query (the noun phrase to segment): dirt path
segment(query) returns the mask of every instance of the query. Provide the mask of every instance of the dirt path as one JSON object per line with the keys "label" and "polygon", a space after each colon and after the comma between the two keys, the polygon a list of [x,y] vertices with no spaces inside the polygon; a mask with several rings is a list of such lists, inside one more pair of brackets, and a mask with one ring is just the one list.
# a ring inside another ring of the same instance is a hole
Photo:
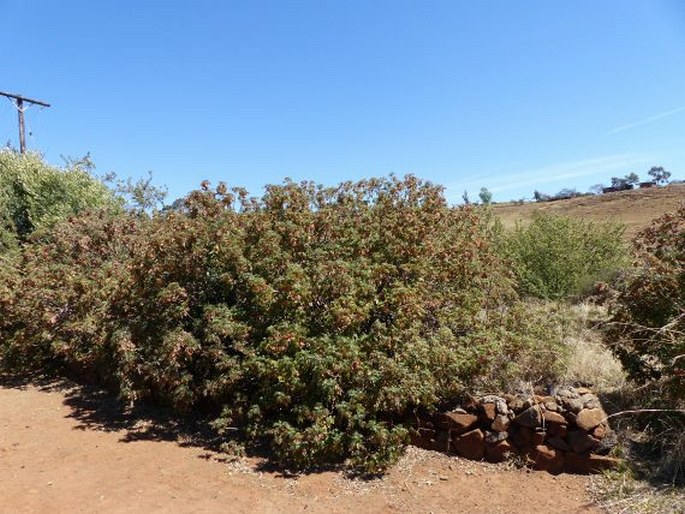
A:
{"label": "dirt path", "polygon": [[246,458],[231,462],[198,440],[189,440],[178,427],[153,425],[140,416],[124,416],[110,397],[67,384],[19,385],[0,384],[0,513],[34,512],[248,512],[252,513],[315,512],[415,512],[518,513],[522,512],[597,513],[585,493],[587,478],[568,475],[553,476],[540,472],[530,472],[463,460],[412,448],[385,478],[371,481],[352,480],[337,472],[322,472],[293,478],[271,471],[263,471],[263,462],[258,459]]}

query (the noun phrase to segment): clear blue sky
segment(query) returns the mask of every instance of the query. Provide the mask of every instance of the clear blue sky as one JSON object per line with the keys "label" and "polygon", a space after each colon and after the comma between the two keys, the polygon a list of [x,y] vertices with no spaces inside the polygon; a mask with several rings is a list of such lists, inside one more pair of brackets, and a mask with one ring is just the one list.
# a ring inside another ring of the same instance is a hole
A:
{"label": "clear blue sky", "polygon": [[[634,171],[644,176],[651,165],[660,164],[685,179],[685,3],[677,0],[469,1],[341,0],[281,1],[93,1],[1,0],[0,89],[52,102],[53,108],[28,110],[29,148],[42,152],[51,163],[60,164],[60,155],[78,157],[90,151],[99,172],[115,171],[122,176],[141,176],[152,169],[156,182],[168,185],[171,200],[197,187],[202,179],[244,186],[258,195],[263,185],[288,177],[330,184],[363,177],[411,172],[446,186],[449,199],[457,203],[466,188],[474,199],[481,186],[489,187],[499,201],[531,196],[534,188],[550,194],[569,186],[584,192],[591,185]],[[16,113],[8,100],[0,99],[0,139],[17,145]]]}

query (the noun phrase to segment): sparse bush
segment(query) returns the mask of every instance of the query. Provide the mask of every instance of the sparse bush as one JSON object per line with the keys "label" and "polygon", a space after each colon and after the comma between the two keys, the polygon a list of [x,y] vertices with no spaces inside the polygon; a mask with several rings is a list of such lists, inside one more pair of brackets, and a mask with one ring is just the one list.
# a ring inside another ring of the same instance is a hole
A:
{"label": "sparse bush", "polygon": [[661,380],[671,392],[672,398],[685,398],[685,204],[675,212],[663,216],[639,234],[635,241],[635,260],[633,271],[619,284],[619,296],[613,307],[612,318],[607,330],[608,341],[632,378],[641,382]]}
{"label": "sparse bush", "polygon": [[550,299],[561,299],[580,294],[598,280],[605,280],[618,270],[623,262],[626,250],[622,241],[623,227],[617,224],[588,222],[576,218],[536,213],[528,226],[518,225],[512,234],[507,236],[505,253],[513,260],[520,290],[524,293],[536,297]]}
{"label": "sparse bush", "polygon": [[[605,329],[607,343],[622,362],[630,378],[634,380],[643,394],[630,406],[638,413],[629,422],[629,427],[642,433],[641,446],[643,450],[636,458],[644,464],[645,472],[650,478],[675,484],[685,485],[685,440],[683,436],[685,397],[685,204],[676,211],[655,220],[652,225],[639,233],[635,240],[634,267],[618,285],[618,294],[611,307],[611,318]],[[650,413],[649,409],[657,409],[657,413]]]}
{"label": "sparse bush", "polygon": [[217,413],[216,428],[238,427],[249,442],[269,444],[278,463],[293,467],[309,467],[348,459],[354,467],[368,471],[380,471],[398,456],[407,433],[399,420],[414,409],[431,409],[477,386],[499,385],[521,374],[531,381],[552,381],[561,352],[560,337],[544,319],[516,300],[511,273],[495,248],[497,230],[487,210],[473,207],[447,208],[441,187],[411,177],[374,179],[327,189],[309,183],[268,186],[262,199],[247,198],[245,191],[206,187],[189,195],[183,208],[147,216],[92,214],[73,219],[28,244],[15,272],[0,280],[0,347],[4,366],[57,366],[114,386],[128,399],[148,398],[171,405],[181,413],[201,406]]}

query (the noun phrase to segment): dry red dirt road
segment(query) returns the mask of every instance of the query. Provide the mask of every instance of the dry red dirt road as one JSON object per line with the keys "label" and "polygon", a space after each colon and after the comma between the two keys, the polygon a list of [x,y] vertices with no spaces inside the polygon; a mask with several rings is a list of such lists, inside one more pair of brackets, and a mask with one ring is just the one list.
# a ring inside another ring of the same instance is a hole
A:
{"label": "dry red dirt road", "polygon": [[181,431],[167,428],[161,430],[139,415],[133,418],[116,411],[116,402],[106,396],[68,384],[19,385],[0,381],[0,513],[144,512],[321,513],[467,512],[471,514],[524,513],[599,513],[585,493],[588,478],[568,475],[552,476],[542,472],[531,472],[466,461],[412,448],[385,478],[369,481],[348,479],[340,472],[325,472],[296,477],[284,477],[282,473],[261,470],[259,458],[246,458],[231,462],[196,439],[189,440]]}

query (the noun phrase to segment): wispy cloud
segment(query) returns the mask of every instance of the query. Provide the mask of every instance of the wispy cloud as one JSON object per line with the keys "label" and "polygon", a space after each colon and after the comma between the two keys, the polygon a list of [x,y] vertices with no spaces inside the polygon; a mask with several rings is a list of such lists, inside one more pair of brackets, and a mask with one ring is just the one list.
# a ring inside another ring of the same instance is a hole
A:
{"label": "wispy cloud", "polygon": [[589,159],[560,163],[536,169],[518,172],[504,176],[497,176],[491,175],[487,177],[482,176],[478,179],[459,184],[455,183],[448,189],[458,191],[466,189],[470,191],[476,191],[483,186],[487,187],[491,192],[496,193],[526,187],[533,187],[538,188],[542,185],[552,183],[594,175],[607,175],[613,173],[619,173],[624,174],[630,171],[634,167],[650,161],[646,156],[635,154],[618,154]]}
{"label": "wispy cloud", "polygon": [[643,119],[638,121],[627,124],[614,128],[608,131],[607,135],[611,135],[625,131],[633,128],[639,126],[645,125],[670,116],[677,113],[685,110],[685,105],[677,108],[654,115]]}

